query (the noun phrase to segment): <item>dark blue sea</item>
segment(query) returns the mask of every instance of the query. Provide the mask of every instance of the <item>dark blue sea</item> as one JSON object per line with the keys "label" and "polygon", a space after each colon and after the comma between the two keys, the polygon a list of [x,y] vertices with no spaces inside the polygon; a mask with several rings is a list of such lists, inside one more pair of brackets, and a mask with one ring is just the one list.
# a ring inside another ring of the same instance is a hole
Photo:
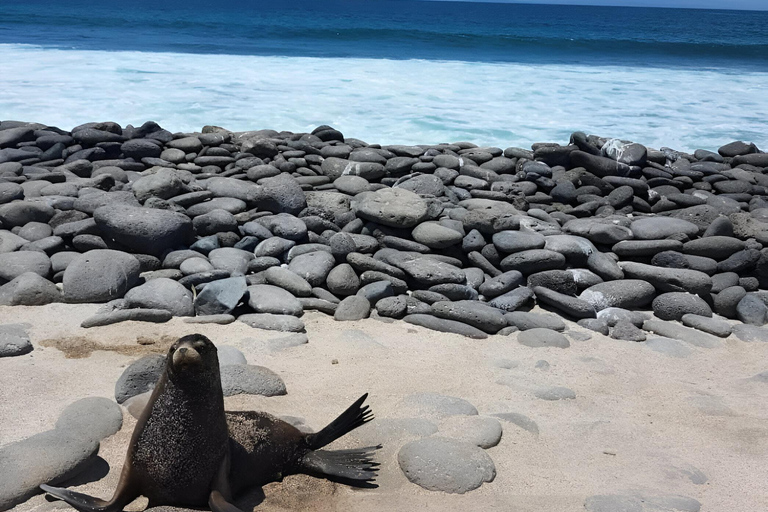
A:
{"label": "dark blue sea", "polygon": [[192,130],[211,123],[234,129],[272,128],[300,131],[322,123],[334,124],[347,134],[374,142],[426,143],[459,139],[505,146],[544,140],[561,141],[576,129],[658,145],[710,148],[738,137],[768,146],[768,12],[744,11],[572,6],[400,0],[345,0],[276,2],[188,0],[0,1],[0,119],[17,118],[67,126],[98,119],[137,123],[151,118],[175,130]]}

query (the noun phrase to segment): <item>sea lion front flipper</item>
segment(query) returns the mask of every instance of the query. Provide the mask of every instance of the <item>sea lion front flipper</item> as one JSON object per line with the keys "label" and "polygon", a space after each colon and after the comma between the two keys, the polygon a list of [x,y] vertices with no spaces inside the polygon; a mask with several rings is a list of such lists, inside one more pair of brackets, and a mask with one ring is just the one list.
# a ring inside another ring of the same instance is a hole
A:
{"label": "sea lion front flipper", "polygon": [[40,488],[56,498],[64,501],[76,509],[82,512],[116,512],[122,510],[122,504],[117,504],[110,502],[81,493],[62,488],[54,487],[41,483]]}
{"label": "sea lion front flipper", "polygon": [[213,490],[210,495],[209,500],[209,506],[213,512],[244,512],[226,500],[222,493],[217,490]]}
{"label": "sea lion front flipper", "polygon": [[209,506],[213,512],[244,512],[228,501],[231,499],[231,490],[228,478],[230,467],[230,455],[228,451],[221,464],[212,484],[211,492],[209,496]]}

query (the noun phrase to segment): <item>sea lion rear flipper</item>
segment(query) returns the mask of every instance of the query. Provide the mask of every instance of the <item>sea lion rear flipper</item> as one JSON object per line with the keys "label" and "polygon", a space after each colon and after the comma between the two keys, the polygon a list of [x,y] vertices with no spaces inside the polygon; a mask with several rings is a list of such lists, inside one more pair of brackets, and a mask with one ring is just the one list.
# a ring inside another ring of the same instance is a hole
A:
{"label": "sea lion rear flipper", "polygon": [[362,396],[346,410],[327,426],[317,433],[307,435],[306,440],[308,447],[314,451],[325,446],[348,433],[367,422],[373,419],[373,414],[368,405],[362,406],[368,395],[367,393]]}
{"label": "sea lion rear flipper", "polygon": [[72,491],[62,488],[53,487],[45,484],[41,484],[40,488],[54,497],[64,501],[81,512],[110,512],[122,510],[122,504],[115,506],[116,504],[97,498],[85,494]]}
{"label": "sea lion rear flipper", "polygon": [[302,472],[315,476],[322,477],[345,484],[357,487],[375,488],[379,486],[374,483],[378,472],[378,463],[374,461],[373,456],[375,451],[381,448],[381,445],[354,449],[328,451],[324,450],[312,451],[306,454],[302,461]]}

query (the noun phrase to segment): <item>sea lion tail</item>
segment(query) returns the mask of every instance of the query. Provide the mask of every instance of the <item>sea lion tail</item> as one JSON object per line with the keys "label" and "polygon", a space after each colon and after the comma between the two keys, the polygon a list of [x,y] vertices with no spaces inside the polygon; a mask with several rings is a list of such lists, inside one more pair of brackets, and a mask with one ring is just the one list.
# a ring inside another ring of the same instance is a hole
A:
{"label": "sea lion tail", "polygon": [[323,477],[333,481],[357,487],[372,488],[379,487],[374,482],[377,476],[379,463],[375,462],[373,458],[374,452],[382,447],[378,445],[364,448],[332,451],[320,450],[307,453],[302,460],[303,472],[315,476]]}
{"label": "sea lion tail", "polygon": [[310,434],[306,436],[306,441],[310,450],[316,450],[325,446],[374,418],[373,413],[368,406],[362,406],[368,395],[367,393],[361,397],[333,421],[320,431],[314,434]]}

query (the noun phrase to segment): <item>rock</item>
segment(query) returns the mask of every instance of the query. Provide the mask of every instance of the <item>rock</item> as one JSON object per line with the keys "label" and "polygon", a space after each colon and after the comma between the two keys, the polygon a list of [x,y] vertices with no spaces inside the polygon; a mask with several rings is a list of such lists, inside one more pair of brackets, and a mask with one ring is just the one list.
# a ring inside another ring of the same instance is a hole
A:
{"label": "rock", "polygon": [[589,512],[642,512],[646,511],[693,512],[699,512],[702,506],[697,500],[682,496],[657,496],[635,495],[596,495],[588,497],[585,501],[584,508]]}
{"label": "rock", "polygon": [[653,285],[660,292],[687,292],[699,295],[709,294],[712,287],[712,280],[707,274],[695,270],[657,267],[640,263],[628,261],[620,265],[627,277],[646,281]]}
{"label": "rock", "polygon": [[215,269],[226,270],[231,276],[243,275],[247,272],[250,261],[254,259],[253,254],[248,251],[231,247],[223,247],[209,251],[208,258],[211,264]]}
{"label": "rock", "polygon": [[115,399],[117,403],[121,404],[131,397],[153,390],[155,385],[163,371],[165,366],[165,356],[157,354],[152,354],[143,357],[131,363],[122,373],[115,385]]}
{"label": "rock", "polygon": [[297,317],[290,315],[279,315],[267,313],[260,313],[256,314],[248,314],[239,316],[238,320],[254,328],[277,331],[288,332],[304,332],[305,328],[304,323]]}
{"label": "rock", "polygon": [[631,223],[630,228],[635,238],[641,240],[660,240],[679,233],[683,233],[689,237],[693,237],[698,234],[699,228],[693,223],[679,218],[653,216],[655,217],[646,217],[635,220]]}
{"label": "rock", "polygon": [[[578,290],[574,274],[568,271],[562,270],[550,270],[529,275],[527,279],[527,286],[533,289],[541,287],[567,295],[574,296]],[[603,282],[598,278],[597,282]]]}
{"label": "rock", "polygon": [[631,322],[627,320],[620,320],[614,324],[613,328],[610,331],[610,335],[612,339],[639,342],[647,340],[644,332]]}
{"label": "rock", "polygon": [[684,325],[723,338],[728,337],[732,331],[731,325],[727,322],[706,316],[697,315],[691,313],[687,313],[682,316],[681,320]]}
{"label": "rock", "polygon": [[9,253],[17,250],[29,242],[25,239],[9,231],[0,230],[0,253]]}
{"label": "rock", "polygon": [[432,304],[432,310],[434,315],[438,317],[456,321],[473,326],[490,334],[494,334],[507,325],[507,321],[501,311],[495,308],[488,306],[477,301],[466,300],[452,302],[448,301],[440,301]]}
{"label": "rock", "polygon": [[768,307],[764,301],[760,297],[753,293],[748,293],[736,304],[736,316],[744,323],[759,326],[764,325],[768,319]]}
{"label": "rock", "polygon": [[157,172],[140,178],[132,183],[132,189],[134,194],[139,202],[143,203],[151,197],[158,197],[162,199],[168,199],[178,195],[183,189],[184,185],[177,172],[172,169],[161,169]]}
{"label": "rock", "polygon": [[497,472],[492,460],[482,449],[469,443],[438,437],[430,437],[409,442],[401,448],[398,454],[398,462],[406,477],[412,482],[428,490],[462,494],[480,487],[485,482],[492,482]]}
{"label": "rock", "polygon": [[[31,352],[33,348],[26,330],[27,324],[5,324],[0,326],[0,357],[9,357],[22,355]],[[0,491],[3,489],[0,485]]]}
{"label": "rock", "polygon": [[565,330],[566,326],[562,319],[556,315],[535,313],[531,312],[516,312],[505,313],[504,316],[509,325],[513,325],[522,331],[539,328],[552,330],[561,332]]}
{"label": "rock", "polygon": [[165,251],[189,244],[193,238],[193,228],[191,220],[185,215],[171,211],[148,208],[141,208],[123,205],[109,205],[98,208],[94,213],[94,220],[104,236],[128,248],[133,252],[158,256],[162,255]]}
{"label": "rock", "polygon": [[521,428],[537,436],[539,433],[539,428],[535,421],[532,420],[528,417],[519,413],[510,412],[506,413],[495,413],[491,415],[504,421],[512,423]]}
{"label": "rock", "polygon": [[517,231],[505,230],[494,234],[492,238],[494,246],[500,251],[508,253],[513,253],[528,250],[541,249],[545,247],[545,237],[538,233],[532,233]]}
{"label": "rock", "polygon": [[683,358],[690,356],[694,351],[686,344],[676,339],[665,337],[657,337],[655,338],[648,338],[643,345],[655,351],[672,357]]}
{"label": "rock", "polygon": [[619,242],[612,246],[612,250],[615,254],[623,258],[628,258],[648,256],[652,256],[665,251],[681,251],[685,245],[678,240],[668,239],[661,239],[659,240],[627,240]]}
{"label": "rock", "polygon": [[697,330],[670,322],[660,320],[648,319],[643,324],[643,329],[647,331],[653,332],[662,336],[677,339],[702,348],[714,348],[722,345],[722,341],[717,338]]}
{"label": "rock", "polygon": [[684,243],[681,250],[686,254],[709,257],[719,261],[727,258],[733,254],[744,249],[745,243],[739,239],[727,236],[707,236]]}
{"label": "rock", "polygon": [[303,308],[300,302],[289,292],[277,286],[264,284],[249,286],[247,290],[249,296],[248,305],[257,313],[269,313],[283,315],[301,316],[303,313]]}
{"label": "rock", "polygon": [[239,394],[245,394],[267,396],[278,396],[286,394],[286,387],[283,381],[278,375],[267,368],[260,366],[241,364],[231,364],[220,367],[221,375],[222,389],[224,396],[231,396]]}
{"label": "rock", "polygon": [[768,342],[768,329],[754,325],[746,324],[737,324],[733,326],[733,333],[736,337],[745,342]]}
{"label": "rock", "polygon": [[380,316],[390,318],[395,318],[399,319],[406,315],[407,309],[407,296],[399,295],[401,296],[384,297],[376,302],[376,310]]}
{"label": "rock", "polygon": [[92,250],[80,255],[69,264],[64,272],[63,279],[63,292],[64,300],[71,303],[104,302],[123,297],[127,291],[138,282],[140,267],[139,261],[132,255],[118,251],[110,250]]}
{"label": "rock", "polygon": [[194,301],[194,308],[197,315],[218,315],[227,314],[233,311],[245,293],[247,286],[245,277],[238,276],[209,282],[197,295]]}
{"label": "rock", "polygon": [[641,308],[651,302],[655,295],[655,291],[654,286],[646,281],[638,279],[621,279],[623,280],[609,281],[594,285],[583,291],[578,297],[587,302],[597,311],[611,307],[618,307],[626,309],[634,309]]}
{"label": "rock", "polygon": [[445,332],[458,334],[472,338],[481,339],[486,338],[487,334],[481,330],[464,323],[452,320],[438,318],[428,314],[408,314],[403,319],[405,322],[441,332]]}
{"label": "rock", "polygon": [[548,270],[559,269],[565,266],[566,258],[560,253],[545,249],[534,249],[532,250],[525,250],[511,254],[503,259],[500,264],[501,269],[505,271],[517,270],[525,275]]}
{"label": "rock", "polygon": [[220,367],[227,365],[246,365],[247,361],[243,353],[238,349],[232,346],[226,345],[217,346],[217,354]]}
{"label": "rock", "polygon": [[55,285],[51,282],[37,274],[32,272],[27,272],[15,278],[8,283],[0,287],[0,305],[6,305],[10,306],[17,305],[33,306],[59,302],[62,300],[61,294]]}
{"label": "rock", "polygon": [[712,317],[712,311],[709,306],[701,297],[684,292],[669,292],[657,296],[653,301],[652,306],[655,316],[663,320],[680,320],[686,314],[691,314],[708,317]]}
{"label": "rock", "polygon": [[50,273],[51,269],[51,261],[45,253],[34,251],[15,251],[17,252],[0,253],[0,279],[12,280],[20,276],[25,273],[31,272],[43,277],[47,277]]}
{"label": "rock", "polygon": [[327,277],[336,264],[334,256],[331,253],[323,251],[316,251],[300,255],[293,258],[289,264],[288,269],[304,279],[312,286],[320,286],[324,284]]}
{"label": "rock", "polygon": [[518,342],[523,345],[534,348],[548,347],[565,348],[571,347],[569,341],[561,334],[553,330],[544,328],[533,328],[528,330],[523,331],[518,334]]}
{"label": "rock", "polygon": [[493,298],[504,294],[514,289],[523,284],[524,279],[522,273],[516,270],[506,272],[485,281],[478,289],[481,294],[487,298]]}
{"label": "rock", "polygon": [[737,307],[740,302],[747,294],[746,290],[740,286],[730,286],[717,293],[713,301],[715,312],[728,318],[737,318]]}
{"label": "rock", "polygon": [[162,151],[162,148],[156,141],[148,139],[133,139],[123,143],[120,149],[126,158],[134,158],[137,162],[146,157],[155,158],[159,157]]}
{"label": "rock", "polygon": [[[13,467],[15,471],[3,471],[0,475],[0,509],[7,510],[40,492],[39,485],[43,483],[57,484],[76,475],[86,468],[91,459],[98,451],[100,441],[118,431],[122,424],[122,413],[118,405],[104,398],[91,397],[73,403],[64,410],[55,428],[20,441],[5,445],[0,448],[0,463],[6,468]],[[45,464],[40,464],[41,453],[45,458]]]}
{"label": "rock", "polygon": [[136,308],[134,309],[124,309],[116,310],[106,313],[99,313],[86,319],[81,323],[81,327],[88,328],[109,325],[126,321],[138,321],[156,323],[163,323],[168,321],[173,317],[169,311],[161,309],[150,309]]}
{"label": "rock", "polygon": [[488,303],[492,307],[505,311],[514,311],[530,300],[533,296],[533,292],[530,288],[524,287],[520,287],[496,297]]}
{"label": "rock", "polygon": [[352,203],[352,208],[357,216],[386,226],[406,228],[412,228],[425,219],[428,213],[427,204],[421,197],[411,191],[401,188],[386,188],[373,192],[367,192],[356,196]]}
{"label": "rock", "polygon": [[334,314],[334,319],[338,321],[355,321],[364,319],[369,316],[371,308],[371,303],[364,297],[356,295],[348,296],[340,302]]}
{"label": "rock", "polygon": [[236,232],[238,224],[233,214],[223,209],[215,209],[207,213],[194,217],[193,222],[194,229],[198,236],[204,236],[215,235],[220,232]]}
{"label": "rock", "polygon": [[398,266],[409,276],[419,283],[425,286],[431,286],[448,283],[455,283],[457,284],[465,282],[466,277],[462,270],[455,266],[435,259],[424,257],[416,257],[418,258],[406,259],[398,262]]}
{"label": "rock", "polygon": [[174,316],[193,316],[195,312],[192,295],[187,289],[176,281],[164,277],[151,280],[140,286],[131,289],[124,295],[128,308],[163,309],[168,311]]}
{"label": "rock", "polygon": [[412,232],[414,240],[425,245],[430,248],[435,249],[443,249],[461,243],[464,237],[462,233],[454,229],[445,226],[437,222],[423,222],[415,227]]}
{"label": "rock", "polygon": [[197,324],[213,324],[226,325],[232,323],[237,319],[233,315],[229,314],[213,314],[211,315],[205,315],[194,317],[187,317],[182,320],[184,323]]}
{"label": "rock", "polygon": [[16,226],[23,226],[30,222],[37,222],[46,223],[55,215],[56,211],[54,208],[42,202],[22,201],[14,201],[0,206],[0,222],[2,226],[9,229]]}
{"label": "rock", "polygon": [[271,267],[264,271],[264,276],[269,283],[289,291],[295,297],[309,297],[312,293],[312,285],[308,283],[306,279],[285,268],[279,267]]}
{"label": "rock", "polygon": [[644,313],[637,311],[628,311],[630,310],[615,307],[611,307],[600,311],[597,316],[600,319],[605,321],[610,327],[614,326],[621,321],[627,321],[638,327],[642,326],[644,321],[650,318],[650,316]]}
{"label": "rock", "polygon": [[329,291],[335,295],[344,296],[352,295],[356,293],[360,287],[360,280],[351,265],[346,263],[342,263],[331,270],[328,274],[326,280],[326,285]]}
{"label": "rock", "polygon": [[356,294],[367,299],[372,307],[376,307],[379,300],[390,297],[394,295],[392,284],[387,280],[382,280],[369,283],[360,288]]}
{"label": "rock", "polygon": [[593,304],[581,298],[575,297],[542,287],[537,287],[533,290],[539,303],[550,306],[567,315],[574,318],[593,318],[596,313],[596,309]]}
{"label": "rock", "polygon": [[534,390],[533,395],[540,399],[550,401],[569,400],[576,399],[576,395],[574,391],[565,387],[556,386],[554,387],[545,387]]}
{"label": "rock", "polygon": [[452,416],[442,421],[439,427],[440,436],[465,442],[472,444],[484,449],[490,448],[497,445],[500,441],[502,436],[502,428],[500,423],[497,419],[485,416]]}

